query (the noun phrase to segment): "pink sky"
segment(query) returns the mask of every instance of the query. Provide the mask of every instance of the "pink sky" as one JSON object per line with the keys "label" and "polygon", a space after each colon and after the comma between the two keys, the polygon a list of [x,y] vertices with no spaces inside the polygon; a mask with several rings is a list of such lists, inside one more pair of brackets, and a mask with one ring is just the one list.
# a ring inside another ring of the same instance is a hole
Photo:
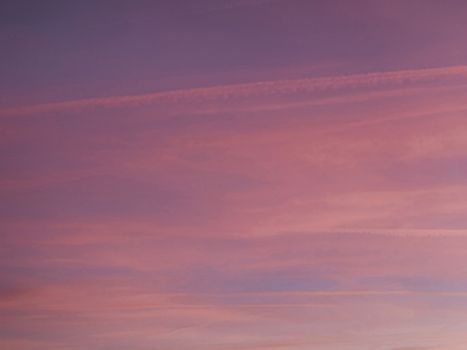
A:
{"label": "pink sky", "polygon": [[2,54],[0,61],[0,139],[1,155],[0,182],[0,349],[11,350],[183,350],[465,350],[467,346],[467,91],[467,4],[454,0],[366,1],[244,0],[200,0],[41,2],[4,0],[0,6]]}

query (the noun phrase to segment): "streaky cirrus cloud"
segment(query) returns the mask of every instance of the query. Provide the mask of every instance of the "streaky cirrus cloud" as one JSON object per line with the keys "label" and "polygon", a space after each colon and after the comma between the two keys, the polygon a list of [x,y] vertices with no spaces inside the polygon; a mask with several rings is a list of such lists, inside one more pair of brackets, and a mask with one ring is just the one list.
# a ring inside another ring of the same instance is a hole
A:
{"label": "streaky cirrus cloud", "polygon": [[82,1],[68,4],[46,1],[36,5],[25,2],[1,2],[0,38],[5,48],[0,64],[2,74],[0,123],[0,347],[10,350],[154,350],[269,350],[465,350],[467,342],[467,200],[467,59],[464,42],[466,6],[457,1],[415,0],[411,2],[327,1],[199,1],[194,5],[177,1],[134,2],[116,0],[109,4]]}
{"label": "streaky cirrus cloud", "polygon": [[362,86],[369,87],[375,87],[379,85],[396,85],[406,83],[413,83],[430,79],[467,76],[467,66],[418,69],[370,73],[330,77],[275,81],[267,81],[251,83],[188,89],[177,91],[165,91],[140,95],[97,98],[51,103],[39,105],[4,109],[0,110],[0,115],[10,115],[38,113],[71,109],[77,109],[104,106],[135,105],[149,103],[169,103],[174,104],[200,100],[205,101],[232,98],[242,98],[269,95],[291,94],[296,93],[338,89],[346,87],[350,88]]}

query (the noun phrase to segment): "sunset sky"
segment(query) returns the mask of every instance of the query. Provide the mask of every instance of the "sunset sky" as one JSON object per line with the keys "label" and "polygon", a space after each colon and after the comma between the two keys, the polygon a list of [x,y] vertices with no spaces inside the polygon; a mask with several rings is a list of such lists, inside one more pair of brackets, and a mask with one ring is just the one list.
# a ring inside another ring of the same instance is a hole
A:
{"label": "sunset sky", "polygon": [[123,1],[1,0],[0,13],[0,350],[467,350],[467,1],[459,0],[130,0]]}

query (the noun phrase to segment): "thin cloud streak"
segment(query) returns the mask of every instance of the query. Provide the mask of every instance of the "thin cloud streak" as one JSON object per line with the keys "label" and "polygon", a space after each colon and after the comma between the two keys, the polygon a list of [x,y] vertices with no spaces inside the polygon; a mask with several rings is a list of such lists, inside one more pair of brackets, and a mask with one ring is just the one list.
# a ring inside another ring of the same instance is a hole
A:
{"label": "thin cloud streak", "polygon": [[345,87],[349,88],[362,86],[369,87],[395,85],[420,82],[426,80],[451,77],[467,77],[467,66],[448,67],[380,72],[342,76],[276,81],[268,81],[252,83],[169,91],[130,96],[120,96],[79,100],[0,109],[0,116],[25,115],[74,109],[80,109],[104,107],[132,106],[153,103],[167,103],[174,104],[193,101],[207,101],[231,98],[245,98],[271,95],[333,90]]}

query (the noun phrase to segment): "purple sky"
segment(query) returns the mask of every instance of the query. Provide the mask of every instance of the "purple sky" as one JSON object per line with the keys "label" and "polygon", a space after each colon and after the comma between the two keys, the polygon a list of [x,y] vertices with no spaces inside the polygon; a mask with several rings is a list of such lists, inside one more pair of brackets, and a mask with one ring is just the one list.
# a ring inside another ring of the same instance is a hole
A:
{"label": "purple sky", "polygon": [[0,1],[0,198],[0,350],[184,350],[466,350],[467,343],[467,3],[459,0],[379,0],[303,1],[299,0],[11,1]]}

